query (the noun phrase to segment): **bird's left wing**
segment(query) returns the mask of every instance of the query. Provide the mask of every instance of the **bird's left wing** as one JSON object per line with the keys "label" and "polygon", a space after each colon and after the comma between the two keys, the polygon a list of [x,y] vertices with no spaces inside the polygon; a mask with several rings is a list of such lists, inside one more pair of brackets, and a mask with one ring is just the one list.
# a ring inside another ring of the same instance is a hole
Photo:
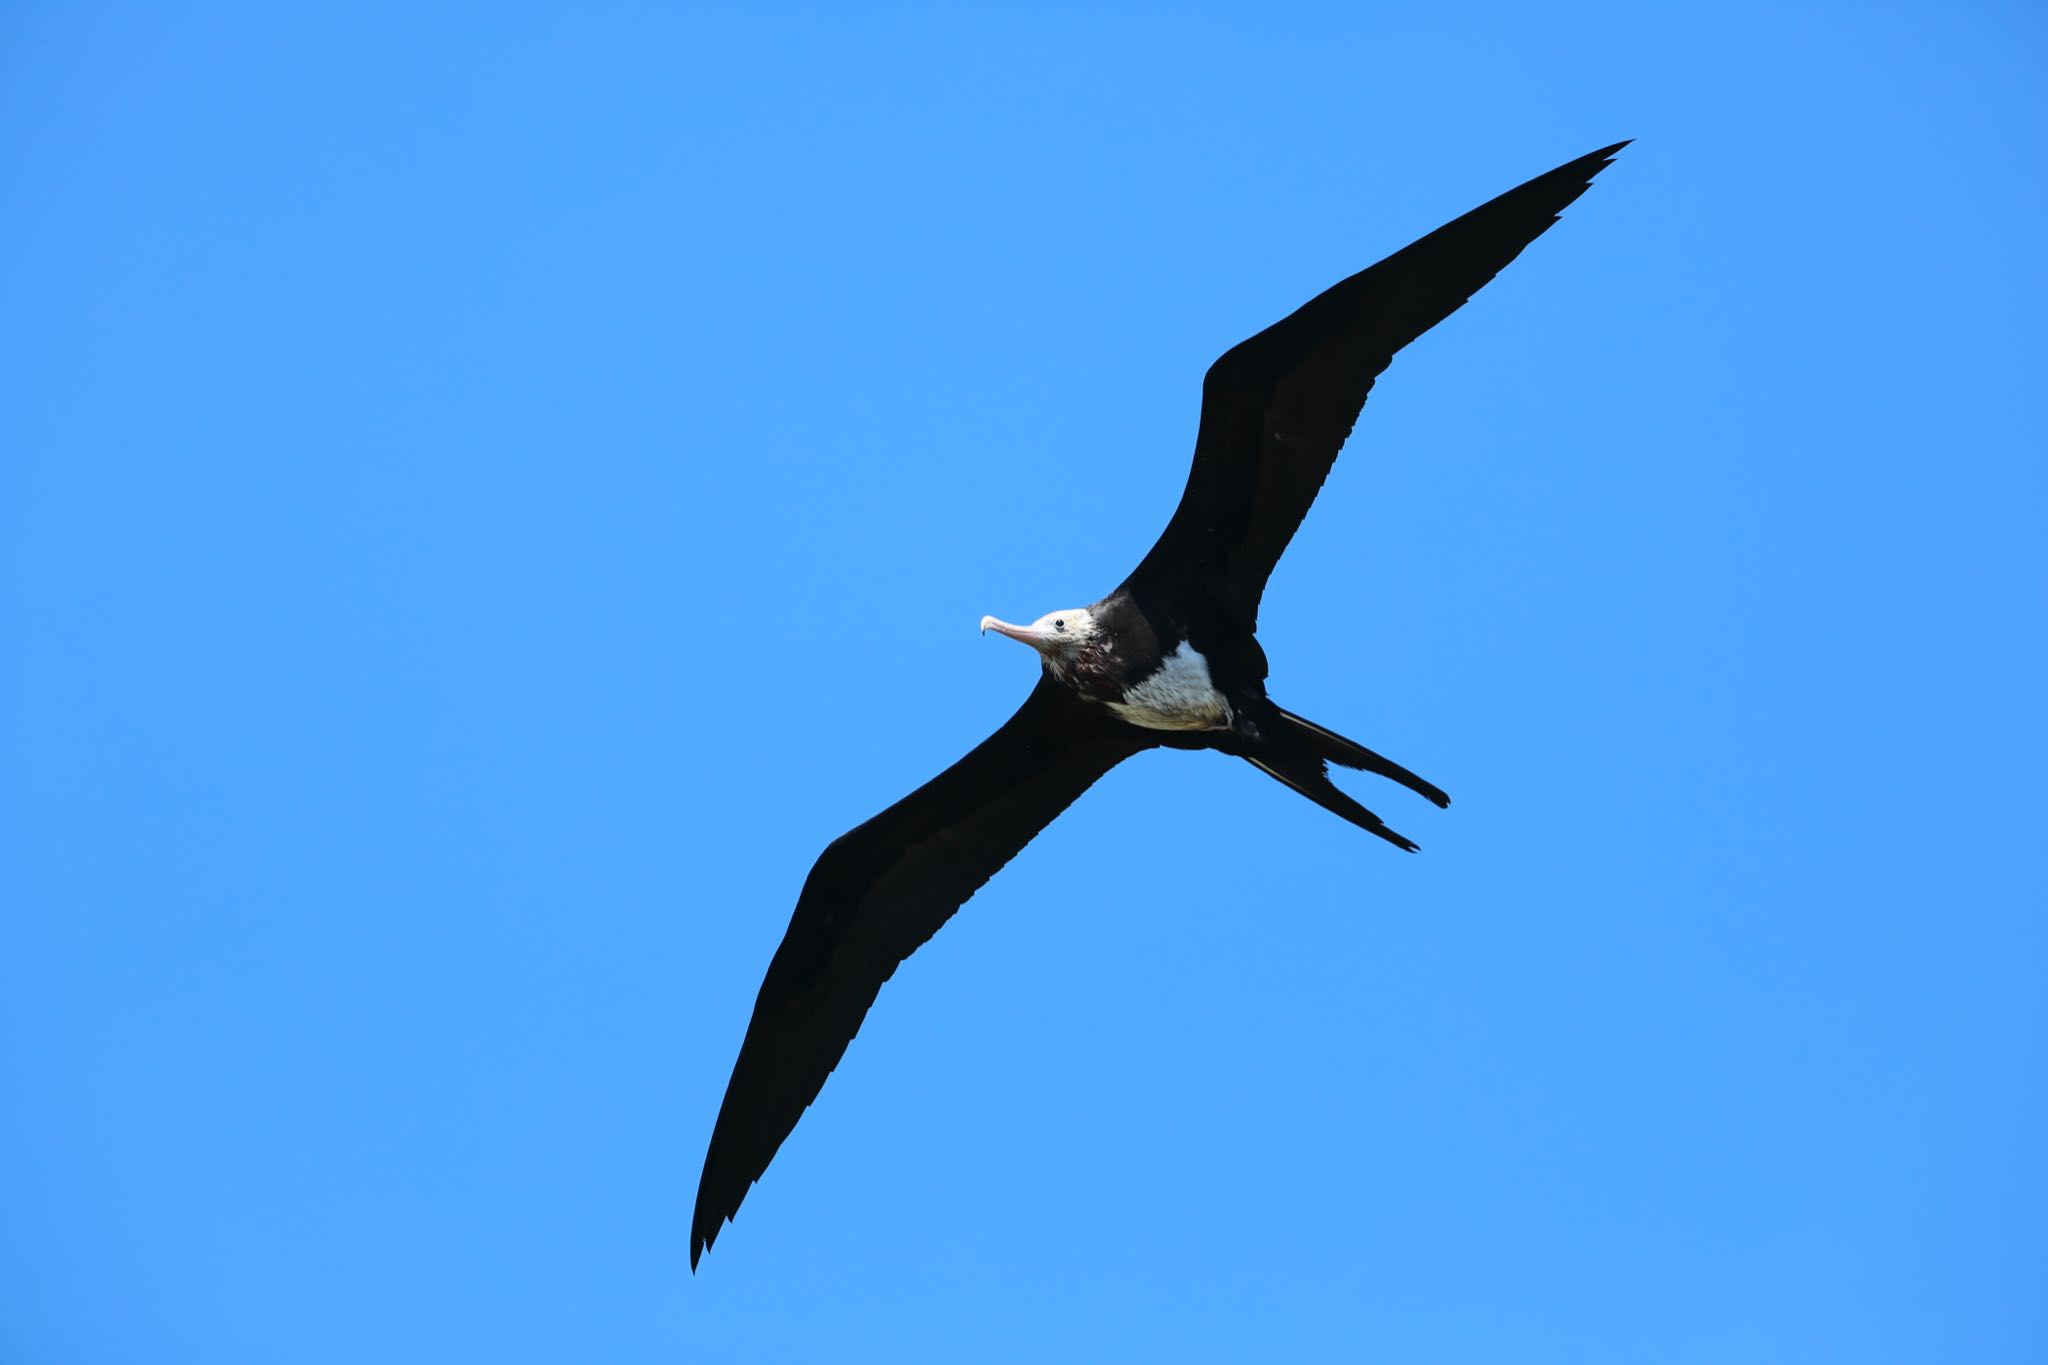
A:
{"label": "bird's left wing", "polygon": [[1154,743],[1142,732],[1098,715],[1043,677],[1019,710],[980,746],[908,797],[831,843],[814,865],[765,978],[717,1119],[702,1173],[693,1222],[691,1267],[736,1211],[842,1056],[884,983],[954,912],[1051,821],[1115,764]]}

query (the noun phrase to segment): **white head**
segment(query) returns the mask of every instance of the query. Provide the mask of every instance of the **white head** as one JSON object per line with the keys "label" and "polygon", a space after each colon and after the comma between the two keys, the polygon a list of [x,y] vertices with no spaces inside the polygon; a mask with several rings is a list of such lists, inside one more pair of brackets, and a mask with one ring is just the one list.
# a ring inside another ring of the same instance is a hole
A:
{"label": "white head", "polygon": [[980,628],[983,633],[992,630],[1031,646],[1050,659],[1057,660],[1072,656],[1098,638],[1100,627],[1093,613],[1084,607],[1048,613],[1028,626],[1013,625],[988,615],[981,618]]}

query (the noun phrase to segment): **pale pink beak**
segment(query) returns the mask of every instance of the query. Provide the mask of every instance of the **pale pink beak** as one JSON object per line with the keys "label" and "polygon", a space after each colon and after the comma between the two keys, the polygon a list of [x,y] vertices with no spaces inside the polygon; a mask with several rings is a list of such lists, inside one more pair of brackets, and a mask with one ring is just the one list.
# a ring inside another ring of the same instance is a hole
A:
{"label": "pale pink beak", "polygon": [[983,616],[980,623],[980,631],[985,634],[992,629],[1005,636],[1017,640],[1043,652],[1051,643],[1051,636],[1046,632],[1004,622],[992,616]]}

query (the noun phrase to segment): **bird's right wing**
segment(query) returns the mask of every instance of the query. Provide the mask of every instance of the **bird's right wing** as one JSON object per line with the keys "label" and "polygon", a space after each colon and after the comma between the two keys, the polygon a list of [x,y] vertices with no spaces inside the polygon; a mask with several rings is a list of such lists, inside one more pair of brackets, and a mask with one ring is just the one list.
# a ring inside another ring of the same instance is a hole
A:
{"label": "bird's right wing", "polygon": [[1166,530],[1128,581],[1193,578],[1230,612],[1238,629],[1252,631],[1267,580],[1329,473],[1377,378],[1398,351],[1460,307],[1557,219],[1626,143],[1593,152],[1512,189],[1322,293],[1285,318],[1222,354],[1206,374],[1196,449],[1183,497]]}
{"label": "bird's right wing", "polygon": [[1143,732],[1108,719],[1043,678],[1013,717],[959,762],[913,794],[831,843],[815,864],[767,972],[716,1122],[700,1182],[692,1231],[691,1267],[734,1214],[840,1059],[882,987],[899,965],[1040,831],[1118,761],[1154,744]]}

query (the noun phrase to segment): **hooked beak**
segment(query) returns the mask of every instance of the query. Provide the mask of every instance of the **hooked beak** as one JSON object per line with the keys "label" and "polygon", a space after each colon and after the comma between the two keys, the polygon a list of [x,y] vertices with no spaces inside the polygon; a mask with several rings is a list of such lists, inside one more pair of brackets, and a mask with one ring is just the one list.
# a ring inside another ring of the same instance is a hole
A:
{"label": "hooked beak", "polygon": [[1021,642],[1043,652],[1050,645],[1050,636],[1045,632],[1004,622],[992,616],[983,616],[980,623],[980,631],[985,634],[992,629],[1003,635]]}

